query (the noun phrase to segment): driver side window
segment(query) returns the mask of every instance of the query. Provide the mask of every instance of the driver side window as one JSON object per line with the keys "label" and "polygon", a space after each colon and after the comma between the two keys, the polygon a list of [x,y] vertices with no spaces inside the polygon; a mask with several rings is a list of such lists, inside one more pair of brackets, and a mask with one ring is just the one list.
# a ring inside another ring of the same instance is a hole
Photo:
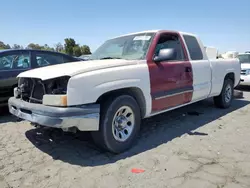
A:
{"label": "driver side window", "polygon": [[183,49],[178,36],[171,34],[162,34],[156,46],[155,50],[155,54],[156,56],[158,55],[160,50],[169,48],[173,48],[175,50],[176,54],[175,59],[171,60],[174,61],[181,61],[185,60],[184,53],[183,54]]}

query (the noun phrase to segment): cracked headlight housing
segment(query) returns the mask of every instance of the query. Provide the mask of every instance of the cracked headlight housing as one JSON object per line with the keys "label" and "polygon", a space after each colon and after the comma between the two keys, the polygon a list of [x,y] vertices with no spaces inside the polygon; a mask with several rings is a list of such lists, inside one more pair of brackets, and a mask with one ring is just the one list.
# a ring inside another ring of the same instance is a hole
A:
{"label": "cracked headlight housing", "polygon": [[46,94],[51,94],[55,95],[59,94],[59,95],[68,93],[67,92],[67,88],[68,82],[70,78],[69,76],[62,76],[64,77],[60,77],[52,79],[51,79],[44,81],[44,82],[46,89]]}
{"label": "cracked headlight housing", "polygon": [[44,105],[55,106],[67,106],[67,88],[68,82],[70,78],[69,76],[65,76],[61,77],[48,80],[45,81],[46,89],[47,90],[45,95],[43,95],[43,103]]}

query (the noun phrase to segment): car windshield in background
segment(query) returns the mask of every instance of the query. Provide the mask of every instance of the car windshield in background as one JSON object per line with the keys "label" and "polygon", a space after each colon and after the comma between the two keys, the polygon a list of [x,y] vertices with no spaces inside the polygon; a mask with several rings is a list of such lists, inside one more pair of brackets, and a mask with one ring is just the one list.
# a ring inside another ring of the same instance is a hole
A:
{"label": "car windshield in background", "polygon": [[238,60],[239,58],[240,63],[250,63],[250,54],[241,54],[243,55],[238,55]]}
{"label": "car windshield in background", "polygon": [[130,35],[116,38],[108,40],[102,45],[93,53],[89,59],[93,60],[104,59],[121,59],[136,60],[145,59],[150,43],[153,37],[154,33],[142,33],[140,34]]}

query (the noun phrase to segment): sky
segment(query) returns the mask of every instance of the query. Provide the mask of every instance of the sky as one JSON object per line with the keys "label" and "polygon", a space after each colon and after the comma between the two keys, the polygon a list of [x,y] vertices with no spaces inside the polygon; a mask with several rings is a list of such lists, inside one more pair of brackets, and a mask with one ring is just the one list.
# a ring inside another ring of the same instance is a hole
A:
{"label": "sky", "polygon": [[133,0],[128,1],[122,0],[55,0],[1,0],[1,12],[0,41],[11,45],[18,44],[26,46],[30,43],[37,43],[41,45],[47,44],[51,46],[59,42],[64,43],[64,38],[70,37],[75,39],[77,43],[89,45],[92,52],[106,40],[113,37],[133,32],[156,29],[160,29],[175,30],[197,34],[201,39],[205,46],[213,46],[219,49],[220,52],[235,50],[241,52],[250,51],[250,0],[211,0],[207,1],[197,0],[185,0],[181,1],[161,0]]}

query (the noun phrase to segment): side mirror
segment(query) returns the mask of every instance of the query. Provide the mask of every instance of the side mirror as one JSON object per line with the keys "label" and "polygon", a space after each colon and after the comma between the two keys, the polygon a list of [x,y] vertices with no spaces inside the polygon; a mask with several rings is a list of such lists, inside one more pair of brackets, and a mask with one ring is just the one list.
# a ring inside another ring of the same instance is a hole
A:
{"label": "side mirror", "polygon": [[176,53],[175,49],[171,48],[166,48],[168,49],[161,49],[159,52],[158,56],[156,56],[153,58],[154,62],[159,63],[157,62],[172,60],[176,58]]}

